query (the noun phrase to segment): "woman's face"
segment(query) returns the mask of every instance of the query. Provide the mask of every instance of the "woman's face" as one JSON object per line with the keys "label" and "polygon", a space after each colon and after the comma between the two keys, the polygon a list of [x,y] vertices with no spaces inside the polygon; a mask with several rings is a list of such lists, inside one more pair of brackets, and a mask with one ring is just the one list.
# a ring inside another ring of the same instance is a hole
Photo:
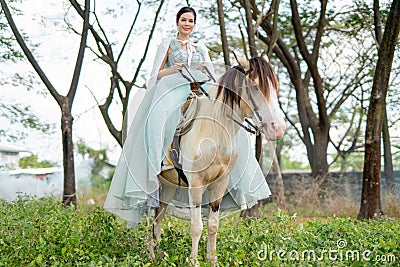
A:
{"label": "woman's face", "polygon": [[178,21],[178,29],[179,35],[190,35],[190,34],[193,30],[195,24],[194,21],[194,14],[190,12],[186,12],[181,15]]}

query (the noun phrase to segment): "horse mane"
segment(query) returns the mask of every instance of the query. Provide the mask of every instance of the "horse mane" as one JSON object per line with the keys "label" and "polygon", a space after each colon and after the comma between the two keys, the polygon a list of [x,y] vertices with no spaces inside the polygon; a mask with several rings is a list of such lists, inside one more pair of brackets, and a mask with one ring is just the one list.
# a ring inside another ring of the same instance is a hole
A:
{"label": "horse mane", "polygon": [[245,74],[244,69],[240,66],[234,66],[227,71],[222,75],[218,81],[218,87],[215,99],[217,99],[222,95],[221,101],[226,105],[233,109],[234,104],[239,104],[240,97],[241,93],[241,88],[243,87],[245,80]]}
{"label": "horse mane", "polygon": [[[221,94],[223,103],[227,105],[232,108],[234,104],[239,104],[242,89],[245,85],[244,84],[246,78],[244,69],[240,66],[234,66],[221,76],[218,82],[218,87],[216,97],[217,99]],[[262,93],[266,97],[267,101],[269,101],[271,86],[275,91],[277,95],[278,93],[279,83],[276,75],[271,65],[261,57],[254,57],[249,60],[249,66],[248,77],[251,81],[247,82],[251,82],[258,78],[258,86]]]}
{"label": "horse mane", "polygon": [[249,78],[254,81],[257,77],[259,82],[258,87],[269,102],[269,100],[271,87],[274,89],[276,94],[278,95],[278,91],[279,85],[277,77],[271,65],[265,60],[261,57],[254,57],[249,60],[250,64]]}

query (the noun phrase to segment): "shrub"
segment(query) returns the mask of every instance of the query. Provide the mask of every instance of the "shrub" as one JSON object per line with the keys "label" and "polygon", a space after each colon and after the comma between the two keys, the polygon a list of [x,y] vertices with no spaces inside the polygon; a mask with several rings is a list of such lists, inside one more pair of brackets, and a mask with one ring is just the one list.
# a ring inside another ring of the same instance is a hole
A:
{"label": "shrub", "polygon": [[[147,244],[150,231],[145,225],[130,230],[118,218],[98,207],[92,210],[65,208],[54,198],[31,199],[24,196],[13,202],[0,201],[0,266],[187,266],[191,247],[188,223],[168,216],[164,221],[162,238],[159,244],[159,250],[164,252],[164,257],[151,262],[147,253]],[[305,220],[279,210],[278,214],[267,214],[258,219],[242,220],[235,214],[221,220],[217,243],[219,266],[347,266],[373,266],[377,265],[398,266],[400,254],[400,221],[383,218],[378,221],[358,221],[348,218],[332,218]],[[205,258],[207,234],[204,226],[199,251],[201,261]],[[367,258],[363,257],[364,252],[370,253]],[[209,266],[203,262],[201,266]],[[333,254],[327,255],[330,250]]]}

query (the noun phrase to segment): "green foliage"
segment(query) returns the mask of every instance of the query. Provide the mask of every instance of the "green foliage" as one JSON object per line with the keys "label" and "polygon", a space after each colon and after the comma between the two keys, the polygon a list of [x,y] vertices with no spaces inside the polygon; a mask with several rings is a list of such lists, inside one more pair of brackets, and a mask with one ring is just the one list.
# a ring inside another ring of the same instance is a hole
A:
{"label": "green foliage", "polygon": [[[17,47],[15,38],[8,26],[8,23],[3,13],[1,17],[0,15],[0,63],[9,62],[15,62],[23,58],[23,54],[22,53]],[[14,12],[20,12],[19,10],[14,7],[13,2],[21,2],[19,1],[9,1],[11,5],[10,4],[10,9]]]}
{"label": "green foliage", "polygon": [[[0,129],[0,139],[13,140],[13,141],[25,138],[26,134],[23,130],[18,130],[18,127],[15,127],[16,125],[22,127],[22,129],[30,129],[42,133],[47,134],[51,134],[54,129],[54,125],[44,122],[32,111],[30,107],[23,104],[13,103],[4,102],[4,99],[0,101],[0,118],[1,118],[9,122],[4,124],[1,124]],[[8,123],[11,127],[6,128],[6,126]]]}
{"label": "green foliage", "polygon": [[303,170],[310,169],[309,165],[302,163],[304,162],[297,161],[291,158],[289,155],[285,154],[286,155],[282,155],[281,158],[280,166],[282,170]]}
{"label": "green foliage", "polygon": [[81,139],[75,145],[77,151],[83,158],[87,157],[93,160],[93,166],[90,179],[91,178],[93,189],[104,190],[104,188],[107,192],[111,182],[114,170],[113,168],[109,173],[105,175],[101,173],[106,164],[107,158],[107,150],[103,149],[97,150],[90,147]]}
{"label": "green foliage", "polygon": [[[187,266],[191,243],[188,223],[168,216],[164,222],[162,238],[159,242],[159,249],[164,252],[164,258],[159,257],[155,262],[150,260],[147,253],[147,238],[150,233],[146,226],[129,229],[115,217],[101,208],[96,208],[91,211],[62,208],[61,203],[51,198],[33,200],[21,198],[11,203],[0,201],[0,266]],[[398,266],[400,249],[399,242],[400,238],[399,221],[384,219],[377,221],[358,221],[342,218],[333,218],[301,222],[296,216],[281,212],[258,219],[240,220],[236,214],[221,220],[217,243],[219,262],[219,266],[371,266],[379,265]],[[205,259],[207,234],[205,226],[199,248],[200,262]],[[302,251],[316,253],[316,259],[301,259]],[[360,253],[360,259],[345,258],[347,252]],[[369,251],[368,260],[362,257],[365,251]],[[200,266],[210,266],[202,262]],[[295,260],[297,254],[301,258]],[[381,260],[386,256],[386,262]],[[332,255],[327,254],[331,249]]]}
{"label": "green foliage", "polygon": [[[15,141],[23,139],[27,137],[26,128],[38,132],[48,134],[52,132],[54,126],[46,122],[44,122],[33,112],[29,106],[15,102],[15,100],[8,101],[4,97],[0,101],[0,140]],[[7,85],[11,87],[22,87],[27,90],[32,89],[37,82],[37,77],[32,75],[32,73],[21,73],[20,70],[13,74],[14,64],[26,59],[19,46],[1,9],[0,24],[0,85]],[[19,8],[22,2],[21,0],[10,0],[7,4],[11,12],[15,17],[24,15]],[[22,34],[25,41],[29,42],[29,39],[26,35]],[[35,47],[35,45],[30,45],[30,47]]]}
{"label": "green foliage", "polygon": [[106,160],[107,160],[106,149],[103,149],[97,150],[90,147],[81,139],[76,143],[76,148],[79,154],[83,157],[87,156],[94,159],[94,166],[92,172],[94,174],[98,174],[101,170],[103,167]]}
{"label": "green foliage", "polygon": [[362,153],[350,153],[345,159],[341,158],[337,158],[339,159],[331,165],[331,169],[340,169],[340,171],[361,171],[363,170],[364,160],[364,154]]}
{"label": "green foliage", "polygon": [[33,155],[29,156],[20,158],[19,163],[19,167],[24,168],[44,168],[53,167],[54,165],[55,164],[48,161],[39,161],[37,155]]}

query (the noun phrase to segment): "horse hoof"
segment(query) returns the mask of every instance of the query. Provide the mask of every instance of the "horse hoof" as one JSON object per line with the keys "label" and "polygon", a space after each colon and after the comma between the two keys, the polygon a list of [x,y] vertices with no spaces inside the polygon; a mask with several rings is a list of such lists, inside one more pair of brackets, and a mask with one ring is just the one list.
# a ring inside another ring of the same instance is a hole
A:
{"label": "horse hoof", "polygon": [[211,267],[215,266],[215,265],[218,261],[218,257],[215,255],[207,255],[206,257],[206,261],[209,262]]}
{"label": "horse hoof", "polygon": [[155,261],[156,259],[154,252],[155,251],[150,250],[149,252],[149,256],[152,261]]}
{"label": "horse hoof", "polygon": [[192,267],[200,267],[200,263],[199,263],[198,259],[190,259],[190,263],[189,266]]}
{"label": "horse hoof", "polygon": [[160,259],[163,259],[165,255],[164,251],[160,250],[158,250],[158,254]]}
{"label": "horse hoof", "polygon": [[157,245],[155,241],[150,241],[148,245],[148,248],[149,256],[152,261],[156,260],[156,255],[155,257],[154,249],[156,246]]}

